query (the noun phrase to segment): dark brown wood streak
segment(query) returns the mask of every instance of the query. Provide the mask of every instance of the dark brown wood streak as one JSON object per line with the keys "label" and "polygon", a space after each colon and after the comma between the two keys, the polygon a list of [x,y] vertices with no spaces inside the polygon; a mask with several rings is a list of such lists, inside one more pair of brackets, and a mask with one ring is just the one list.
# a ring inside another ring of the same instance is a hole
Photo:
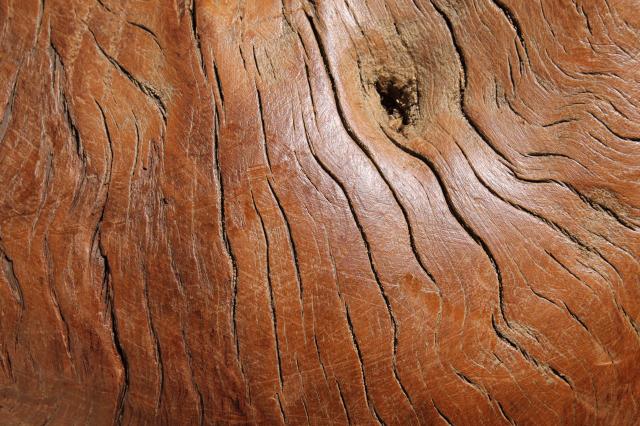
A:
{"label": "dark brown wood streak", "polygon": [[640,417],[640,19],[635,0],[158,0],[0,0],[0,423],[8,425],[410,424],[479,425],[635,425]]}

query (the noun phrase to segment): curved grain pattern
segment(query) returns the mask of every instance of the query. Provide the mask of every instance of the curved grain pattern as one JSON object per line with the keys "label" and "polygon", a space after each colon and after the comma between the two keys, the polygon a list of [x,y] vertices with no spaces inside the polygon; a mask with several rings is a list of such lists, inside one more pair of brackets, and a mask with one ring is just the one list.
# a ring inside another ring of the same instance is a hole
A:
{"label": "curved grain pattern", "polygon": [[583,424],[632,425],[640,415],[640,22],[635,1],[398,0],[126,1],[108,0],[0,0],[0,412],[3,424],[492,424]]}

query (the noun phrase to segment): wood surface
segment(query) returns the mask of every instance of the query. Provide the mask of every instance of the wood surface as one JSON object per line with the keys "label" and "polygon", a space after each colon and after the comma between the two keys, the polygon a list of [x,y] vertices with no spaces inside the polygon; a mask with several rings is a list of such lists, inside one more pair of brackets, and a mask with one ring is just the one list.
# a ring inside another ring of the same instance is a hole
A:
{"label": "wood surface", "polygon": [[635,425],[640,412],[640,2],[630,0],[0,0],[0,423],[4,425],[420,424],[431,425]]}

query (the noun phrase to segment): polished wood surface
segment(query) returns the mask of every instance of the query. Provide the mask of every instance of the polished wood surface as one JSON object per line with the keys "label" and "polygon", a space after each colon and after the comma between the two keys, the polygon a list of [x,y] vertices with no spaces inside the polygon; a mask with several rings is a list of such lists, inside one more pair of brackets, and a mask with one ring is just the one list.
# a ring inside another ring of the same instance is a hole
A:
{"label": "polished wood surface", "polygon": [[412,424],[495,425],[634,425],[640,414],[640,2],[627,0],[0,0],[0,422],[4,425]]}

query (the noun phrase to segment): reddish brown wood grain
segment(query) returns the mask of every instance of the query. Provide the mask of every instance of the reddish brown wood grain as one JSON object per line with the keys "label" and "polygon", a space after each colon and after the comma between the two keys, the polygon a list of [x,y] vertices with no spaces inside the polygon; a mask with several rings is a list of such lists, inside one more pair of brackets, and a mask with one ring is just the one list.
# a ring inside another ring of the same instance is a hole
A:
{"label": "reddish brown wood grain", "polygon": [[1,0],[0,17],[0,423],[8,425],[277,424],[633,425],[640,416],[640,4],[633,0],[236,0]]}

